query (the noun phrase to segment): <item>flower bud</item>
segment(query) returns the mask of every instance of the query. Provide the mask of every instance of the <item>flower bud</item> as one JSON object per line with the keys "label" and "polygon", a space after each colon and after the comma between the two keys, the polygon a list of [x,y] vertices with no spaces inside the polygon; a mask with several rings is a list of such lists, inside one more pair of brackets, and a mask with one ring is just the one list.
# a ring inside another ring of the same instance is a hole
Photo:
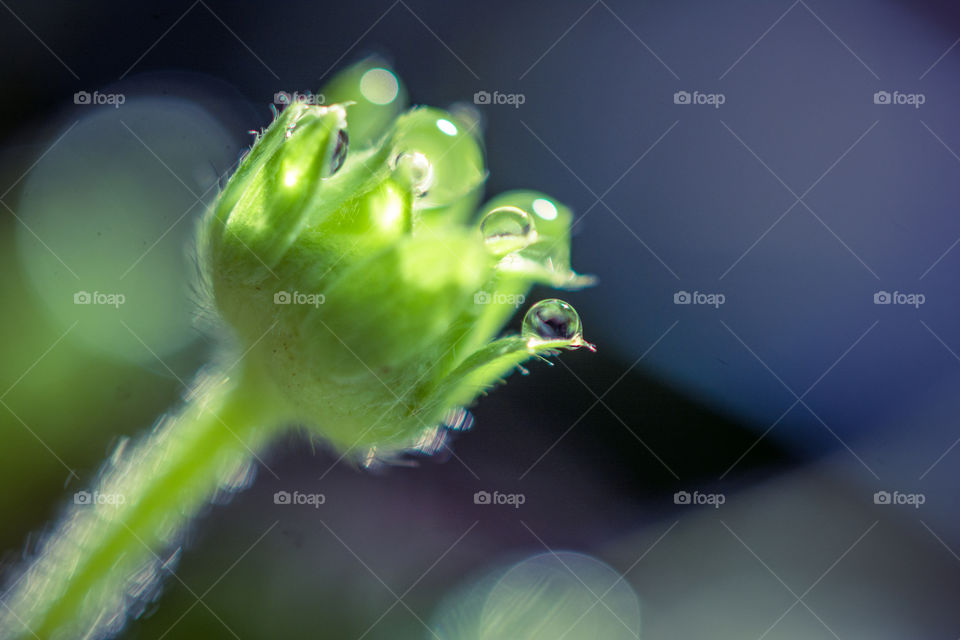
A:
{"label": "flower bud", "polygon": [[[342,450],[401,451],[438,424],[450,410],[466,405],[529,357],[586,345],[579,332],[579,320],[556,315],[576,313],[561,301],[539,310],[523,336],[494,339],[535,282],[575,289],[589,281],[569,270],[570,211],[536,192],[512,192],[492,201],[472,220],[486,174],[479,139],[453,115],[433,108],[414,108],[385,125],[384,110],[366,106],[354,113],[350,104],[323,106],[290,104],[260,136],[218,200],[204,227],[202,258],[216,309],[235,337],[245,365],[258,368],[273,385],[280,418],[305,424]],[[362,71],[354,67],[330,84],[343,93]],[[508,205],[517,211],[503,211],[484,223],[483,214]],[[347,149],[355,127],[364,143]]]}

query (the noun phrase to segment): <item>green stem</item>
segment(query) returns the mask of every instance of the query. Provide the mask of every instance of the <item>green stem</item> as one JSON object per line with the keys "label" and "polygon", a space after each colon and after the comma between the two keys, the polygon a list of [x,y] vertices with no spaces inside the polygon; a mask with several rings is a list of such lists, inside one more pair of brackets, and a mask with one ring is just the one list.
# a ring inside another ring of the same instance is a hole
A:
{"label": "green stem", "polygon": [[0,602],[0,638],[97,638],[124,624],[131,609],[147,604],[157,594],[166,559],[178,548],[186,524],[218,493],[250,477],[255,452],[260,451],[279,427],[265,382],[252,375],[253,368],[237,364],[240,376],[205,376],[177,414],[168,417],[136,444],[124,442],[119,446],[89,493],[79,492],[36,555]]}

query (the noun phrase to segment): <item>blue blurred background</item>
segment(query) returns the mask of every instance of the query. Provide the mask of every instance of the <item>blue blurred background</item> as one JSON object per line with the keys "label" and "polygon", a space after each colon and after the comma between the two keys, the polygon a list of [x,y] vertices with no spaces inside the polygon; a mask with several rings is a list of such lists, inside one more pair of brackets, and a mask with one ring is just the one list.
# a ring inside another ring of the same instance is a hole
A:
{"label": "blue blurred background", "polygon": [[[0,77],[6,98],[0,102],[0,329],[0,542],[13,563],[65,498],[90,479],[118,436],[142,432],[177,399],[211,347],[193,322],[188,247],[196,220],[257,130],[269,123],[276,92],[315,92],[337,69],[375,53],[390,61],[415,104],[471,104],[485,124],[489,196],[512,187],[542,189],[573,208],[578,217],[573,253],[576,270],[598,275],[599,286],[569,295],[599,353],[566,353],[552,369],[537,364],[475,407],[475,429],[457,438],[454,456],[370,473],[294,437],[275,449],[252,489],[202,518],[163,597],[124,637],[471,637],[471,606],[492,601],[487,582],[516,589],[517,567],[549,572],[532,556],[571,551],[603,583],[590,561],[623,575],[638,604],[642,638],[946,638],[960,635],[953,595],[960,586],[960,520],[957,508],[960,396],[960,303],[954,291],[960,270],[960,46],[960,9],[945,1],[514,2],[235,3],[8,2],[0,8]],[[271,496],[293,490],[323,492],[327,501],[318,508],[280,509]],[[73,305],[77,291],[122,293],[128,302],[116,308]],[[477,490],[525,495],[522,506],[474,504]]]}

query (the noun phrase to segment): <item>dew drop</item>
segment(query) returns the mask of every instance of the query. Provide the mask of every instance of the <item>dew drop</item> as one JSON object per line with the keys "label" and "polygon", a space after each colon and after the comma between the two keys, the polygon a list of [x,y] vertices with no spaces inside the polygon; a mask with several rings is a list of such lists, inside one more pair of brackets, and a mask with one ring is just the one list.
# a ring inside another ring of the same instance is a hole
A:
{"label": "dew drop", "polygon": [[522,337],[531,340],[551,341],[556,340],[579,340],[582,336],[581,322],[578,314],[572,306],[560,299],[546,299],[537,303],[529,309],[524,318],[522,328]]}
{"label": "dew drop", "polygon": [[337,139],[330,162],[329,175],[336,173],[342,166],[347,155],[349,144],[349,138],[346,129],[340,129],[337,135]]}
{"label": "dew drop", "polygon": [[536,239],[536,232],[531,218],[524,210],[512,206],[503,206],[489,211],[483,218],[480,224],[481,233],[488,249],[496,255],[505,255],[520,250],[531,244]]}
{"label": "dew drop", "polygon": [[416,197],[422,197],[426,195],[434,179],[433,167],[426,155],[420,152],[403,152],[396,156],[393,163],[393,170],[397,180],[409,188]]}

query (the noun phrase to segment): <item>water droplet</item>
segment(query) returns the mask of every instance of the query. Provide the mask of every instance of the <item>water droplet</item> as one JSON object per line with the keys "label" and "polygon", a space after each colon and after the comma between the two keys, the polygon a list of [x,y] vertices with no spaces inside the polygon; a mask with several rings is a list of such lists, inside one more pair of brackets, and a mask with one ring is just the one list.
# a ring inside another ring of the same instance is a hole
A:
{"label": "water droplet", "polygon": [[426,195],[434,179],[433,166],[425,154],[418,152],[403,152],[396,156],[393,165],[393,170],[399,182],[407,186],[416,197],[422,197]]}
{"label": "water droplet", "polygon": [[479,188],[486,177],[483,160],[483,154],[478,140],[474,134],[450,114],[441,110],[424,107],[415,109],[399,117],[395,125],[396,134],[393,143],[397,153],[415,151],[424,155],[432,167],[432,178],[428,192],[417,203],[417,208],[423,211],[436,209],[450,220],[466,220],[475,209],[474,199],[479,193]]}
{"label": "water droplet", "polygon": [[582,336],[581,322],[578,314],[572,306],[560,299],[546,299],[537,303],[529,309],[524,318],[522,328],[522,337],[531,340],[545,341],[560,340],[579,340]]}
{"label": "water droplet", "polygon": [[340,129],[337,135],[337,140],[333,152],[330,163],[329,175],[332,175],[340,169],[344,162],[348,151],[349,143],[349,138],[346,129]]}
{"label": "water droplet", "polygon": [[485,215],[480,224],[480,229],[487,247],[494,255],[505,255],[520,250],[531,244],[536,239],[536,232],[531,218],[524,210],[512,206],[504,206],[492,210]]}

